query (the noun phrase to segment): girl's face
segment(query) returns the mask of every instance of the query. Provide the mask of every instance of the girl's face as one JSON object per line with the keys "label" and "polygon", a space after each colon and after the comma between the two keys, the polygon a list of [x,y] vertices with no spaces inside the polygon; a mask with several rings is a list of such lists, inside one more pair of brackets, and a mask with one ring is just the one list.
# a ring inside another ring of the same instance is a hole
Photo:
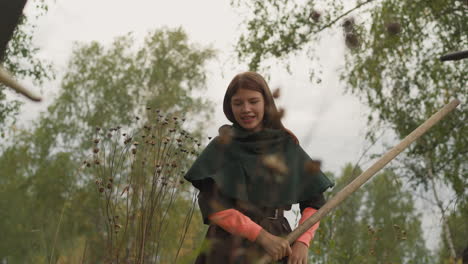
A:
{"label": "girl's face", "polygon": [[253,90],[240,88],[231,98],[231,108],[234,115],[235,119],[240,126],[249,131],[256,132],[260,131],[263,127],[262,123],[264,116],[264,99],[261,93]]}

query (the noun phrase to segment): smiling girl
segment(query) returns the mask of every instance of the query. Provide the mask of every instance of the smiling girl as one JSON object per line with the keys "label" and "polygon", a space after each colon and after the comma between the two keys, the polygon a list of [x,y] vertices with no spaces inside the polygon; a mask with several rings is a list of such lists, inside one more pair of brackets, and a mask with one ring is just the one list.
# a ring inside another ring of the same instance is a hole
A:
{"label": "smiling girl", "polygon": [[268,253],[277,263],[300,264],[307,263],[309,244],[318,226],[318,223],[295,241],[291,247],[283,237],[292,231],[282,212],[290,210],[292,204],[299,203],[302,215],[300,224],[317,211],[325,202],[323,192],[334,184],[318,169],[311,169],[313,162],[300,146],[295,135],[283,126],[270,89],[262,76],[254,72],[245,72],[235,76],[229,85],[224,98],[223,109],[226,116],[233,124],[220,127],[220,135],[211,141],[184,177],[200,190],[198,200],[204,223],[209,225],[203,249],[195,261],[196,264],[215,263],[255,263],[264,253]]}

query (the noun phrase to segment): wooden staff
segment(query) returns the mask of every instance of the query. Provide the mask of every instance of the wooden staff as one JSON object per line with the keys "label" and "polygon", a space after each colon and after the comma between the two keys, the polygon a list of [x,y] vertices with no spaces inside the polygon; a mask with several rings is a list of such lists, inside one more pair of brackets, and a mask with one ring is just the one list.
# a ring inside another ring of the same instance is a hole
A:
{"label": "wooden staff", "polygon": [[13,78],[6,70],[1,67],[0,68],[0,83],[4,83],[3,84],[12,88],[17,92],[22,94],[32,100],[38,102],[42,100],[42,98],[36,95],[29,91],[23,86],[13,79]]}
{"label": "wooden staff", "polygon": [[[370,167],[340,191],[322,207],[320,209],[286,237],[289,243],[291,244],[299,237],[327,214],[341,203],[349,196],[358,189],[381,169],[392,160],[413,142],[426,132],[460,104],[459,99],[455,99],[446,105],[407,136],[403,140],[384,155]],[[257,264],[264,264],[270,262],[271,258],[269,255],[265,254],[263,258]]]}

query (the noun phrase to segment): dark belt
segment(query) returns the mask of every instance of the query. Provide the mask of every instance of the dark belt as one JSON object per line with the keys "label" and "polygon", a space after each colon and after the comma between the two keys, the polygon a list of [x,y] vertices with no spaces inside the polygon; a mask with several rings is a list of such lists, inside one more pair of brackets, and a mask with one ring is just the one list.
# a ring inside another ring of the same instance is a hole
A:
{"label": "dark belt", "polygon": [[265,218],[271,219],[275,220],[274,219],[282,218],[284,215],[284,209],[282,208],[275,208],[277,209],[271,208],[263,208],[259,210],[258,214]]}
{"label": "dark belt", "polygon": [[265,219],[263,218],[272,219],[278,219],[283,217],[284,215],[284,211],[290,209],[290,207],[287,208],[285,207],[278,208],[266,207],[255,206],[249,203],[244,203],[240,202],[237,209],[241,211],[243,213],[250,217],[254,217],[256,219]]}

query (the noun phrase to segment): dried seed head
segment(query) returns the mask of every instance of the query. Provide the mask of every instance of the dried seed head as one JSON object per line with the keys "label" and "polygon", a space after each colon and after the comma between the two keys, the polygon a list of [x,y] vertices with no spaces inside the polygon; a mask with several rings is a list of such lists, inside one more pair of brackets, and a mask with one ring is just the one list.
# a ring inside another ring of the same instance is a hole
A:
{"label": "dried seed head", "polygon": [[135,155],[137,151],[136,148],[133,148],[132,150],[132,154],[134,154]]}
{"label": "dried seed head", "polygon": [[278,88],[276,88],[273,92],[272,94],[273,98],[277,99],[278,98],[280,97],[280,89]]}
{"label": "dried seed head", "polygon": [[232,139],[232,133],[222,133],[224,134],[220,134],[216,139],[219,144],[227,145],[231,143]]}
{"label": "dried seed head", "polygon": [[99,148],[94,148],[93,151],[93,153],[97,154],[99,152]]}
{"label": "dried seed head", "polygon": [[232,127],[228,125],[223,125],[225,126],[221,126],[218,130],[219,136],[216,138],[219,143],[225,145],[231,143],[234,132],[232,131]]}
{"label": "dried seed head", "polygon": [[112,184],[110,183],[108,183],[107,186],[108,189],[111,189],[112,188]]}
{"label": "dried seed head", "polygon": [[140,119],[137,115],[135,118],[136,120],[140,120]]}
{"label": "dried seed head", "polygon": [[138,146],[139,144],[140,143],[136,141],[134,142],[133,143],[134,146]]}
{"label": "dried seed head", "polygon": [[100,193],[104,192],[105,189],[102,187],[101,187],[98,189]]}
{"label": "dried seed head", "polygon": [[273,120],[280,120],[284,117],[285,113],[285,112],[284,108],[279,108],[277,112],[278,113],[275,113],[272,117]]}
{"label": "dried seed head", "polygon": [[99,139],[94,139],[94,143],[97,144],[99,143]]}
{"label": "dried seed head", "polygon": [[279,108],[278,111],[278,118],[281,119],[284,117],[285,113],[285,109],[283,108]]}
{"label": "dried seed head", "polygon": [[96,127],[96,131],[100,131],[102,129],[100,127]]}
{"label": "dried seed head", "polygon": [[94,159],[94,163],[97,165],[100,165],[100,161],[97,159],[95,161]]}
{"label": "dried seed head", "polygon": [[359,44],[359,40],[356,34],[352,33],[348,33],[350,34],[346,34],[345,39],[345,43],[348,48],[353,49],[358,48],[360,43]]}
{"label": "dried seed head", "polygon": [[342,26],[345,32],[346,33],[350,33],[352,32],[354,28],[355,22],[353,17],[348,17],[350,18],[347,18],[343,21]]}
{"label": "dried seed head", "polygon": [[110,134],[109,132],[107,135],[108,138],[111,138],[112,136],[111,132]]}
{"label": "dried seed head", "polygon": [[308,174],[313,175],[318,172],[320,172],[321,165],[321,161],[317,160],[309,160],[311,161],[307,161],[304,166],[305,166],[305,170]]}
{"label": "dried seed head", "polygon": [[113,178],[111,177],[107,180],[111,183],[113,183]]}
{"label": "dried seed head", "polygon": [[288,173],[288,168],[284,162],[284,160],[277,155],[273,154],[269,155],[267,155],[263,156],[262,161],[262,162],[264,165],[266,167],[280,174],[284,174],[283,175]]}
{"label": "dried seed head", "polygon": [[319,20],[321,16],[320,12],[319,12],[315,10],[314,9],[310,15],[310,18],[316,22],[318,22],[318,20]]}
{"label": "dried seed head", "polygon": [[386,26],[387,32],[391,35],[396,35],[400,33],[401,31],[401,27],[400,23],[396,22],[389,22],[391,23],[387,23]]}

